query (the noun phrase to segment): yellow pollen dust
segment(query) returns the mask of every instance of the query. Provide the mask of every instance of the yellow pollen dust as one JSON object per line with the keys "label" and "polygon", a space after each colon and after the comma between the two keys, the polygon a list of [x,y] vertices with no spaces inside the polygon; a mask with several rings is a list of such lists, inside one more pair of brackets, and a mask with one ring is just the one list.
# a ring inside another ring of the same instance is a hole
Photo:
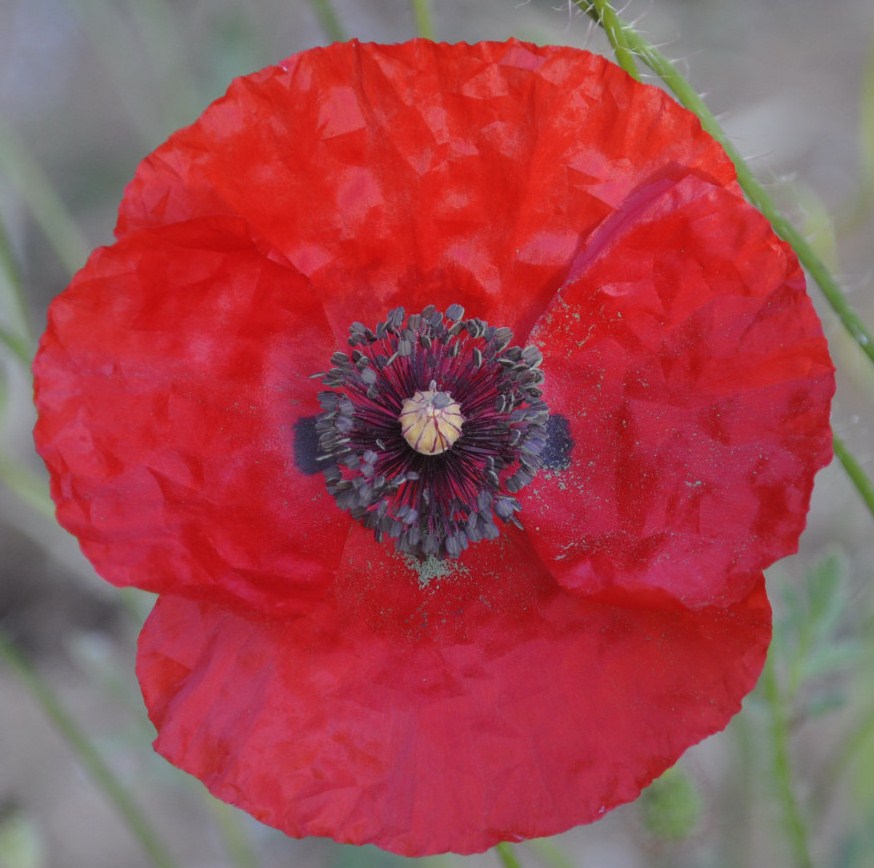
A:
{"label": "yellow pollen dust", "polygon": [[410,446],[421,454],[430,455],[440,454],[452,447],[462,433],[462,426],[465,420],[461,412],[460,405],[454,401],[449,393],[437,390],[436,382],[432,380],[427,391],[416,391],[412,397],[404,401],[399,418],[404,438]]}

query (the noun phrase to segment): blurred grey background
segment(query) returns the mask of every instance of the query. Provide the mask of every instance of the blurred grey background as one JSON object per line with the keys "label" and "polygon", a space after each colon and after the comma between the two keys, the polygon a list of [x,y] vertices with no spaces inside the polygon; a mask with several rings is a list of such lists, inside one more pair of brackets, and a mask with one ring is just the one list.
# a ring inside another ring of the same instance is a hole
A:
{"label": "blurred grey background", "polygon": [[[26,316],[34,336],[42,329],[45,309],[94,245],[111,243],[116,206],[139,160],[225,90],[231,79],[328,40],[314,3],[296,0],[0,0],[0,222],[26,291]],[[631,0],[623,13],[678,64],[708,101],[768,189],[841,277],[851,302],[870,324],[874,323],[874,6],[869,0]],[[372,848],[354,849],[319,840],[292,841],[208,800],[200,786],[149,753],[151,736],[133,676],[135,635],[150,602],[145,594],[121,594],[96,579],[74,544],[51,520],[42,469],[32,453],[30,387],[26,367],[6,351],[0,355],[2,424],[0,507],[0,625],[57,691],[159,828],[182,866],[382,866],[403,862]],[[552,842],[557,849],[525,848],[519,851],[526,865],[633,866],[748,866],[788,864],[779,831],[779,814],[754,768],[767,727],[753,706],[728,732],[689,752],[668,804],[681,835],[654,828],[645,803],[623,807],[595,826],[580,828]],[[0,868],[139,868],[150,863],[16,676],[0,665]],[[837,782],[822,772],[830,756],[874,699],[872,677],[860,666],[845,678],[842,707],[801,727],[796,744],[802,800],[814,813],[814,849],[828,865],[865,866],[874,846],[866,818],[874,817],[874,795],[850,775]],[[780,583],[792,582],[830,546],[844,557],[841,590],[859,636],[871,636],[872,520],[835,464],[820,476],[802,553],[775,568],[771,586],[780,612]],[[556,0],[432,0],[436,38],[448,41],[520,38],[582,46],[611,55],[606,41],[577,10]],[[833,423],[870,474],[874,474],[874,372],[813,289],[841,376]],[[346,36],[381,42],[404,41],[417,32],[408,0],[337,0],[332,4]],[[0,322],[23,328],[7,292],[0,296]],[[489,854],[468,859],[441,857],[433,863],[498,864]],[[861,777],[874,769],[869,738],[867,764],[853,758]],[[235,834],[248,841],[233,863]]]}

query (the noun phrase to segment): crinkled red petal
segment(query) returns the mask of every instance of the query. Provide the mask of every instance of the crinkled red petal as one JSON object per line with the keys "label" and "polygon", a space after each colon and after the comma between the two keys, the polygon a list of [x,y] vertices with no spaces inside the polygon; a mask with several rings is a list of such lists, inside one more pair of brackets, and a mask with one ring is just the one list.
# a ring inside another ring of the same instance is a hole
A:
{"label": "crinkled red petal", "polygon": [[179,132],[142,163],[122,202],[118,232],[214,214],[239,216],[280,255],[286,257],[323,292],[325,308],[339,336],[345,335],[352,311],[367,323],[398,304],[412,310],[461,302],[473,316],[513,328],[522,340],[596,227],[640,185],[673,165],[731,186],[735,175],[728,159],[693,117],[656,88],[642,87],[604,58],[571,48],[511,42],[446,45],[416,40],[400,45],[340,44],[299,54],[280,65],[240,79],[190,127]]}
{"label": "crinkled red petal", "polygon": [[770,614],[760,575],[748,597],[726,609],[678,610],[640,609],[599,604],[560,589],[537,562],[521,533],[472,547],[464,565],[443,564],[447,574],[420,588],[425,577],[413,568],[397,569],[401,559],[360,528],[351,533],[345,559],[355,580],[341,586],[335,598],[307,616],[283,622],[257,620],[205,602],[162,595],[141,636],[138,672],[151,717],[159,732],[155,748],[175,764],[199,777],[214,794],[293,836],[322,835],[353,843],[368,843],[411,856],[450,851],[470,854],[502,841],[548,835],[588,821],[633,798],[689,746],[725,726],[760,673],[770,635]]}
{"label": "crinkled red petal", "polygon": [[252,244],[241,221],[202,221],[129,234],[114,247],[98,250],[66,291],[54,301],[34,369],[38,423],[34,432],[37,446],[49,469],[59,522],[80,539],[83,550],[103,577],[117,584],[223,599],[240,599],[277,613],[297,611],[331,581],[349,519],[336,508],[320,474],[306,476],[294,462],[295,424],[320,410],[309,374],[323,367],[334,345],[331,333],[307,280],[290,268],[270,262]]}
{"label": "crinkled red petal", "polygon": [[549,568],[566,587],[606,599],[659,604],[669,599],[692,607],[728,603],[747,595],[753,574],[794,550],[805,522],[814,474],[832,457],[828,410],[834,387],[834,373],[820,325],[804,289],[804,279],[790,249],[775,238],[763,217],[732,193],[689,175],[642,187],[601,226],[531,337],[544,352],[545,394],[551,412],[566,416],[574,443],[567,468],[542,472],[524,494],[523,516],[533,543]]}

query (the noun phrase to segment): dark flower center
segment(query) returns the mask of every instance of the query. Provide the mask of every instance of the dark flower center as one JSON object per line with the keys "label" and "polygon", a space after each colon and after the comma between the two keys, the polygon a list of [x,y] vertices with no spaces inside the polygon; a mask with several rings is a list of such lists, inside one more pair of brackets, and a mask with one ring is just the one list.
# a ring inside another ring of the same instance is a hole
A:
{"label": "dark flower center", "polygon": [[464,319],[464,308],[454,303],[443,313],[431,306],[406,318],[404,308],[396,308],[372,330],[358,321],[349,326],[350,353],[334,352],[331,369],[317,375],[330,390],[318,393],[323,412],[316,421],[319,455],[328,488],[340,507],[376,533],[377,539],[392,538],[398,550],[416,557],[458,557],[468,544],[499,535],[494,516],[521,527],[517,514],[522,507],[514,495],[532,479],[541,466],[547,438],[548,409],[541,397],[542,357],[537,347],[509,346],[513,333],[506,327],[495,328],[478,319]]}

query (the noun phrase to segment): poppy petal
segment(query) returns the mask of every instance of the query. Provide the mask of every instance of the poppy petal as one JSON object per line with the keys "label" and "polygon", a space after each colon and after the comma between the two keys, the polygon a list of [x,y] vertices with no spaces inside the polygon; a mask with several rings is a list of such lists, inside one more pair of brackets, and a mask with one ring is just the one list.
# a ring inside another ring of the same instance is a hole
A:
{"label": "poppy petal", "polygon": [[572,447],[564,465],[540,474],[523,495],[523,516],[537,550],[564,586],[605,599],[670,600],[693,606],[728,603],[748,593],[752,574],[794,550],[805,522],[814,473],[832,457],[827,413],[834,388],[833,369],[819,323],[804,290],[804,279],[790,249],[775,238],[763,217],[738,197],[699,178],[688,176],[644,187],[594,235],[570,283],[561,290],[531,336],[544,353],[544,394],[551,411],[566,419]]}
{"label": "poppy petal", "polygon": [[180,131],[142,163],[122,202],[117,232],[122,234],[142,227],[212,214],[241,215],[261,238],[324,291],[325,307],[339,337],[345,334],[350,307],[366,322],[401,304],[412,310],[461,302],[472,315],[514,329],[523,340],[593,230],[641,183],[675,165],[732,186],[735,174],[727,157],[693,117],[657,88],[641,86],[605,58],[567,47],[539,46],[518,42],[445,45],[416,39],[397,46],[349,43],[303,52],[280,65],[240,79],[190,127]]}
{"label": "poppy petal", "polygon": [[114,246],[98,250],[70,286],[50,307],[49,325],[34,366],[36,403],[40,416],[35,432],[37,446],[50,471],[59,522],[80,539],[83,550],[103,577],[116,584],[223,599],[238,599],[276,611],[297,611],[331,579],[338,556],[334,545],[348,527],[348,518],[336,509],[320,474],[308,474],[295,464],[294,431],[320,410],[309,374],[324,367],[332,348],[332,335],[307,280],[289,268],[268,261],[252,244],[241,221],[200,221],[130,234]]}
{"label": "poppy petal", "polygon": [[[137,671],[158,736],[154,746],[170,761],[200,778],[214,794],[293,836],[322,835],[353,843],[372,843],[410,857],[441,852],[477,853],[501,841],[553,834],[590,820],[633,798],[689,746],[725,726],[759,676],[770,635],[770,612],[760,575],[748,597],[727,609],[669,610],[618,607],[597,603],[560,589],[536,564],[521,533],[470,548],[471,559],[424,586],[420,572],[382,569],[386,553],[367,533],[355,531],[350,559],[359,579],[318,610],[285,622],[263,622],[208,603],[162,595],[141,636]],[[390,614],[379,609],[394,589],[402,600],[419,597],[417,617],[403,600]]]}

